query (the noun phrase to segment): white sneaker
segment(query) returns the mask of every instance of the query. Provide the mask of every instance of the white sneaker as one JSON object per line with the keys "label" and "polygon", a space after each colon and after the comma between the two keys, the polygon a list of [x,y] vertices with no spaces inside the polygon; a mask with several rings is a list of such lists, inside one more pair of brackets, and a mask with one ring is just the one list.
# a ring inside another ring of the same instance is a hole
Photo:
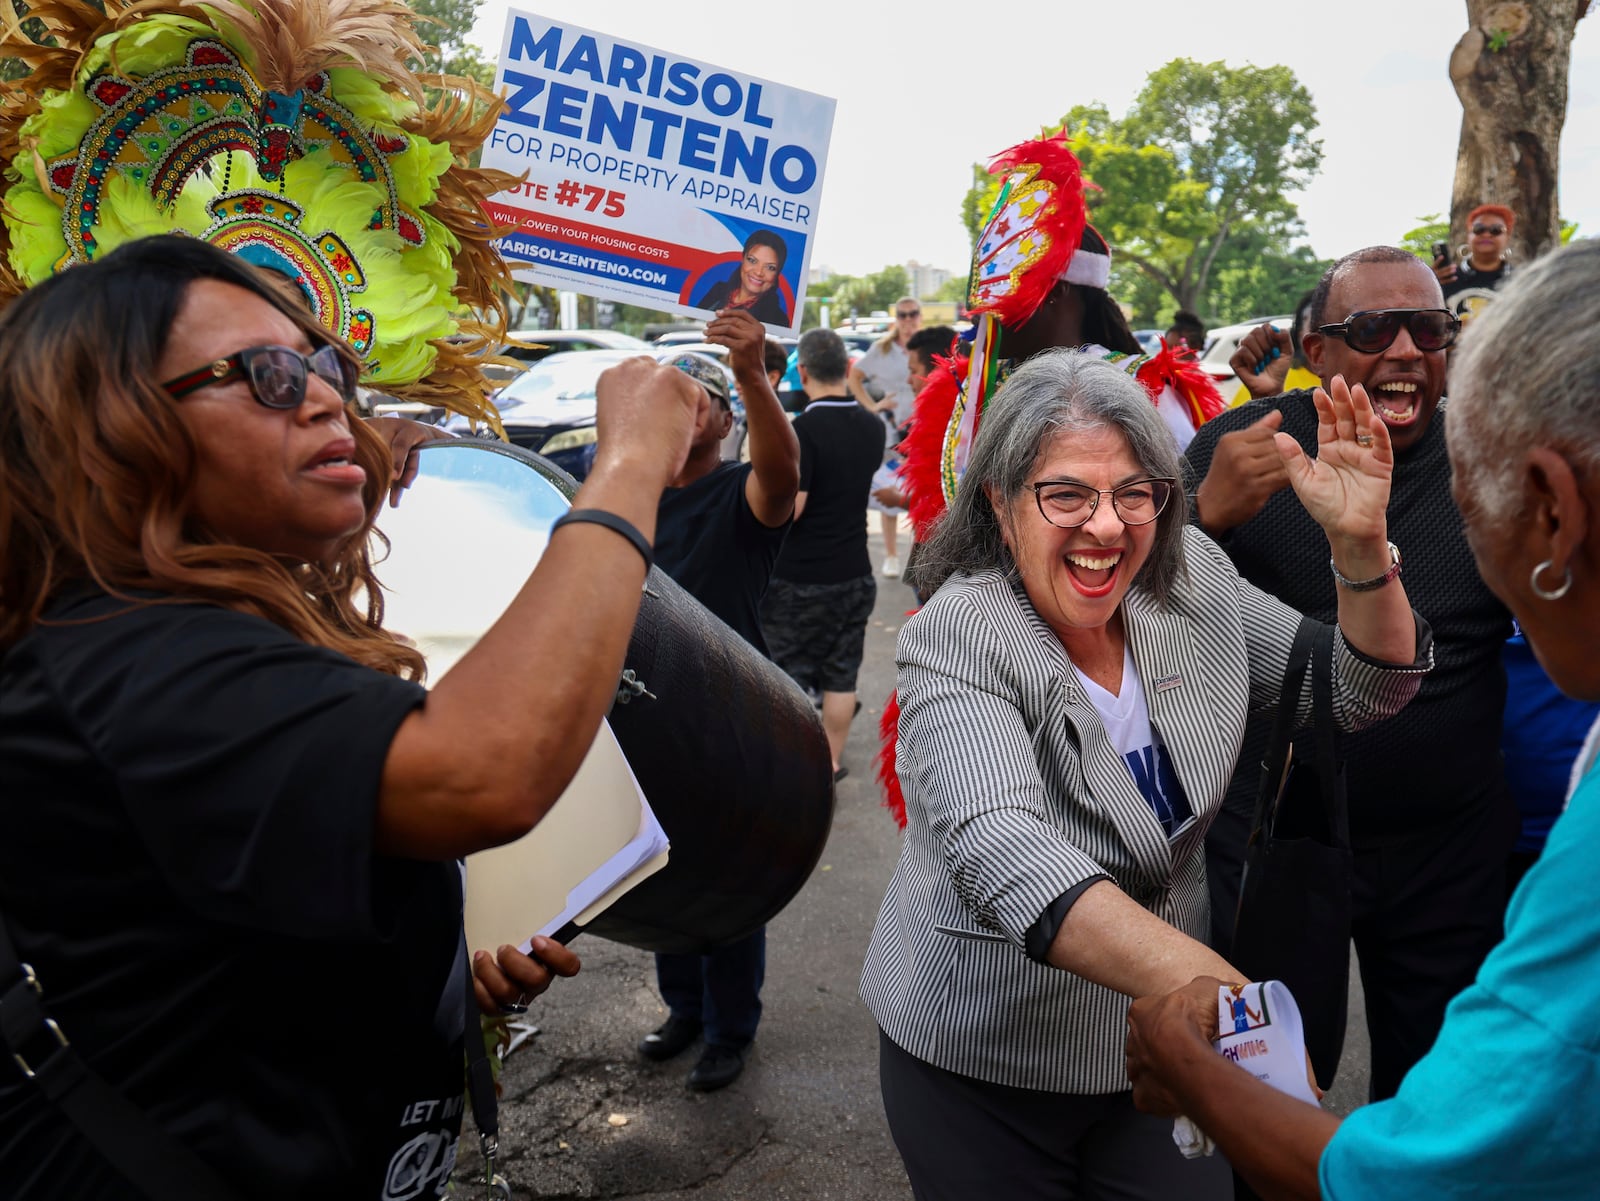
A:
{"label": "white sneaker", "polygon": [[887,578],[897,578],[900,574],[900,562],[897,556],[887,556],[883,562],[882,571],[883,576]]}

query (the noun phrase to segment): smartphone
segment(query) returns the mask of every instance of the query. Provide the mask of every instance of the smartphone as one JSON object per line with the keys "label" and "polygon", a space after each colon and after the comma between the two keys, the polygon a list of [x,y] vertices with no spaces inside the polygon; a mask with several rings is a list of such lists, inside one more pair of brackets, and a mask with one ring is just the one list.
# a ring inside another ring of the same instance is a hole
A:
{"label": "smartphone", "polygon": [[1448,243],[1444,241],[1437,241],[1432,244],[1432,251],[1434,260],[1436,264],[1448,262],[1449,256],[1449,250]]}

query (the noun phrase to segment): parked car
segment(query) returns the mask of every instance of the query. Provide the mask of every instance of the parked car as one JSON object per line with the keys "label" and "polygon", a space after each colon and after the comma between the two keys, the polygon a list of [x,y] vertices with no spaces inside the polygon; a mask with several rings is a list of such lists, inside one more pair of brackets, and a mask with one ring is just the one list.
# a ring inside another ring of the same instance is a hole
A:
{"label": "parked car", "polygon": [[1293,321],[1292,315],[1260,317],[1242,323],[1216,328],[1210,331],[1206,348],[1197,365],[1211,377],[1225,403],[1231,403],[1240,383],[1228,362],[1245,336],[1259,325],[1270,323],[1286,330]]}
{"label": "parked car", "polygon": [[691,329],[682,329],[665,332],[654,339],[652,345],[660,347],[670,346],[675,347],[704,342],[704,327],[696,327]]}
{"label": "parked car", "polygon": [[[595,421],[597,380],[603,371],[637,354],[632,348],[554,352],[531,366],[494,396],[506,434],[512,443],[543,456],[579,480],[584,480],[594,461],[597,435]],[[723,445],[723,458],[742,458],[746,431],[744,413],[731,372],[726,368],[735,423]],[[452,416],[444,427],[459,434],[494,437],[483,429],[475,431],[464,417]],[[644,352],[664,363],[683,352],[683,347],[645,347]]]}
{"label": "parked car", "polygon": [[[623,350],[635,353],[650,353],[651,344],[620,331],[600,330],[540,330],[524,329],[510,332],[510,340],[494,350],[492,358],[506,361],[488,361],[483,364],[483,374],[493,389],[502,388],[523,373],[528,366],[556,353],[602,349]],[[456,342],[465,340],[461,334],[449,339]]]}
{"label": "parked car", "polygon": [[1140,345],[1144,354],[1149,355],[1157,354],[1161,349],[1161,340],[1165,332],[1164,330],[1150,329],[1139,329],[1130,331]]}

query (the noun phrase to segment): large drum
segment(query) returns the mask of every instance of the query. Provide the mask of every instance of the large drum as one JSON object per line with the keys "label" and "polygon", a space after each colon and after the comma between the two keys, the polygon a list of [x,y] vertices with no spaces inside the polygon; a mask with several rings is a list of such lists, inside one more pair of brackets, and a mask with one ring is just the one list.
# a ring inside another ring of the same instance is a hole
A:
{"label": "large drum", "polygon": [[[804,693],[785,675],[660,571],[651,569],[609,725],[671,846],[667,863],[586,922],[582,929],[644,950],[700,953],[743,937],[774,917],[801,888],[819,858],[830,827],[833,803],[831,759],[819,717]],[[436,681],[503,612],[541,555],[552,523],[569,508],[575,485],[563,472],[536,456],[504,444],[464,440],[429,444],[419,450],[420,475],[395,510],[385,509],[377,524],[391,546],[376,570],[385,592],[386,626],[416,641],[428,659],[430,679]]]}

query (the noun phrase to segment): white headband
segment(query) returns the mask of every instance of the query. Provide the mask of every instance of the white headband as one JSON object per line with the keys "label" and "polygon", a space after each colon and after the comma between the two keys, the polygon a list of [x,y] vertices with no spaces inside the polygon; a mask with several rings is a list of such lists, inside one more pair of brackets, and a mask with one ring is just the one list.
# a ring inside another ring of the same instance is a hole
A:
{"label": "white headband", "polygon": [[1074,253],[1060,279],[1073,284],[1106,290],[1109,284],[1111,259],[1109,255],[1095,252],[1080,247]]}

